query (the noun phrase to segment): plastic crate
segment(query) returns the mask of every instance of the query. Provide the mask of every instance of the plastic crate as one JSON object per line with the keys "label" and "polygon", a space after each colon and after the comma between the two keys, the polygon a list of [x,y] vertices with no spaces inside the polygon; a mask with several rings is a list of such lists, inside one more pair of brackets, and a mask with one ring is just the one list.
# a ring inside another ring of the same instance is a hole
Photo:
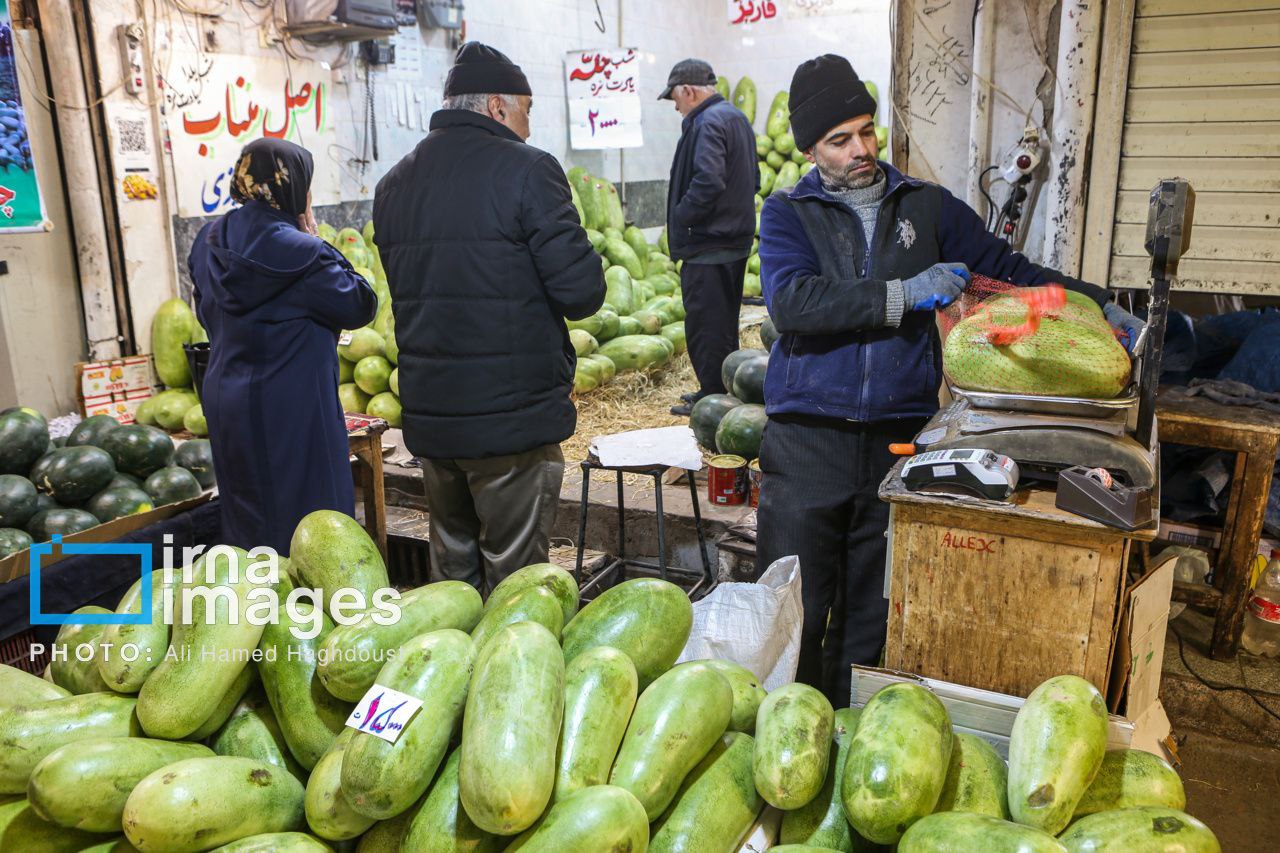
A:
{"label": "plastic crate", "polygon": [[0,642],[0,662],[39,676],[50,661],[50,653],[48,649],[40,655],[33,659],[30,653],[32,644],[36,641],[36,633],[34,627],[15,635]]}

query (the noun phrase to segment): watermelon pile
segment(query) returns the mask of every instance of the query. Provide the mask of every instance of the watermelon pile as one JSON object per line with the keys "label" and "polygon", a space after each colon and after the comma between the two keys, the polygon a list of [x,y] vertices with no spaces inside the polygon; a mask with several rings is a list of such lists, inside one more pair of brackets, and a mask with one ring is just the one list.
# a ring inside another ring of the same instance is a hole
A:
{"label": "watermelon pile", "polygon": [[[709,395],[698,400],[693,406],[690,417],[690,426],[699,444],[709,452],[740,456],[749,461],[758,458],[761,439],[767,419],[764,405],[764,383],[769,357],[768,349],[742,348],[731,353],[722,364],[721,379],[729,393]],[[768,348],[776,337],[771,321],[766,318],[761,330],[762,340]]]}
{"label": "watermelon pile", "polygon": [[[764,200],[774,191],[790,189],[814,167],[797,147],[790,131],[789,94],[785,89],[775,95],[765,119],[764,132],[756,134],[756,147],[759,160],[760,184],[756,200],[757,221],[755,234],[759,235],[759,216]],[[730,95],[727,80],[721,76],[716,84],[720,94],[740,108],[754,127],[755,121],[757,94],[754,82],[748,77],[742,77]],[[744,297],[761,297],[760,270],[757,240],[752,249],[744,285]],[[887,158],[888,128],[877,124],[876,132],[879,145],[878,158],[883,161]],[[866,81],[867,87],[878,106],[878,91],[874,83]]]}
{"label": "watermelon pile", "polygon": [[[653,577],[624,581],[581,607],[573,575],[550,563],[521,568],[495,587],[486,601],[465,582],[443,581],[408,590],[398,599],[398,618],[388,618],[382,605],[352,611],[354,594],[376,602],[390,580],[375,544],[353,519],[321,510],[300,521],[284,570],[231,573],[227,557],[203,556],[172,597],[179,602],[210,573],[242,602],[289,601],[268,624],[233,617],[235,604],[207,618],[164,622],[161,597],[153,598],[150,625],[64,625],[55,641],[80,650],[52,662],[43,679],[0,664],[0,742],[22,744],[0,753],[0,842],[5,850],[324,851],[511,850],[735,853],[768,804],[782,811],[778,843],[806,850],[862,851],[895,844],[902,853],[1021,851],[1220,851],[1212,831],[1185,812],[1183,781],[1162,758],[1133,750],[1107,751],[1106,703],[1091,684],[1073,676],[1054,677],[1035,690],[1016,715],[1006,761],[983,739],[954,730],[948,710],[930,690],[909,681],[886,686],[860,708],[834,708],[818,690],[795,682],[767,691],[753,672],[725,658],[676,662],[692,633],[693,607],[681,588]],[[396,717],[388,689],[421,702],[418,713]],[[118,601],[115,613],[138,612],[141,580]],[[393,742],[374,734],[373,719],[401,727]],[[362,698],[370,710],[354,727],[345,723]],[[137,646],[134,664],[109,650]],[[91,605],[76,612],[103,616],[109,610]],[[163,568],[151,580],[163,589]]]}
{"label": "watermelon pile", "polygon": [[122,425],[106,414],[83,419],[68,436],[51,440],[46,419],[32,408],[16,407],[0,412],[0,559],[50,539],[53,534],[72,535],[116,519],[195,497],[214,484],[211,449],[206,439],[184,441],[175,453],[174,441],[161,429],[141,424]]}
{"label": "watermelon pile", "polygon": [[607,287],[605,303],[595,315],[579,321],[566,321],[578,359],[574,383],[574,393],[583,394],[608,383],[617,373],[660,368],[685,351],[684,309],[677,266],[669,256],[664,228],[657,245],[650,244],[639,227],[625,225],[619,196],[612,184],[575,166],[567,174],[574,203],[591,244],[601,259]]}
{"label": "watermelon pile", "polygon": [[173,431],[187,430],[197,436],[207,435],[208,431],[202,407],[193,388],[193,381],[184,345],[207,341],[208,337],[191,308],[182,299],[174,298],[162,303],[153,317],[151,331],[151,349],[158,378],[166,386],[165,390],[143,401],[135,411],[135,419],[138,423]]}

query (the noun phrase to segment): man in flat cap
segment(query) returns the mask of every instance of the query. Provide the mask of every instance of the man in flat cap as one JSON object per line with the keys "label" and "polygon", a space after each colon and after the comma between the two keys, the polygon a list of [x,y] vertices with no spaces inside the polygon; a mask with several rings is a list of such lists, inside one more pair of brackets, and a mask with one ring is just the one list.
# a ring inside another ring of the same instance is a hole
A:
{"label": "man in flat cap", "polygon": [[599,310],[606,294],[601,265],[578,219],[564,172],[553,156],[527,144],[532,95],[526,75],[501,52],[478,42],[461,46],[445,83],[443,108],[432,115],[429,134],[378,183],[374,204],[375,233],[393,299],[404,434],[408,448],[422,460],[430,523],[431,580],[459,579],[485,590],[521,566],[546,561],[563,472],[559,443],[573,434],[577,415],[570,397],[576,359],[563,318],[582,319]]}
{"label": "man in flat cap", "polygon": [[836,706],[849,704],[851,664],[877,664],[885,638],[887,609],[884,587],[888,507],[877,498],[878,487],[893,464],[889,443],[911,441],[938,408],[942,352],[933,310],[951,303],[964,289],[971,271],[1018,285],[1059,283],[1096,301],[1114,326],[1133,338],[1143,324],[1110,301],[1108,291],[1033,263],[987,230],[978,215],[944,188],[905,175],[876,158],[875,101],[846,58],[826,54],[799,65],[790,88],[791,125],[796,145],[815,166],[791,191],[775,193],[764,202],[760,250],[763,294],[780,337],[772,349],[765,382],[767,424],[761,448],[762,487],[757,530],[758,563],[764,567],[782,556],[799,555],[804,612],[798,680],[821,687]]}
{"label": "man in flat cap", "polygon": [[755,195],[760,184],[754,133],[744,114],[715,92],[715,74],[707,62],[688,58],[674,65],[660,99],[671,99],[684,119],[670,174],[667,215],[668,244],[672,259],[682,260],[681,279],[688,352],[700,386],[698,392],[686,395],[671,411],[676,415],[689,415],[693,403],[708,394],[727,393],[721,379],[721,365],[728,354],[739,348],[738,320],[746,265],[755,236]]}

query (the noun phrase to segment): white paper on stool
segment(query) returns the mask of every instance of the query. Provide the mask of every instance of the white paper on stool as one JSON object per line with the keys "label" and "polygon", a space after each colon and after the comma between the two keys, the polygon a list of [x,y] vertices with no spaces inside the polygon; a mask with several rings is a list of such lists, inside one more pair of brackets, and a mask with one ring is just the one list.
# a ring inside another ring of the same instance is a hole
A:
{"label": "white paper on stool", "polygon": [[702,457],[691,429],[687,426],[668,427],[638,430],[597,437],[593,440],[592,449],[602,465],[609,467],[635,467],[659,464],[689,470],[699,470],[702,466]]}

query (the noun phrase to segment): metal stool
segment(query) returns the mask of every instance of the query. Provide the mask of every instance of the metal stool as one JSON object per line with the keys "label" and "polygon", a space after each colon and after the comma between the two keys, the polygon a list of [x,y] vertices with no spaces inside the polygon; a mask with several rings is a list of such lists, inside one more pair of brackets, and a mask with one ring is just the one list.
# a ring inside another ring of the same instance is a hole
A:
{"label": "metal stool", "polygon": [[[690,598],[708,593],[715,584],[706,547],[696,483],[691,473],[688,478],[702,567],[701,575],[689,569],[667,566],[665,518],[663,507],[662,477],[668,466],[658,465],[630,467],[602,465],[593,453],[580,463],[582,474],[582,488],[575,573],[575,578],[579,585],[581,598],[585,600],[627,578],[625,570],[629,567],[658,572],[660,579],[674,581],[686,590]],[[583,586],[582,581],[590,483],[590,473],[593,469],[615,471],[617,484],[618,548],[616,557]],[[626,557],[626,527],[623,476],[628,472],[654,478],[658,544],[658,563]]]}

